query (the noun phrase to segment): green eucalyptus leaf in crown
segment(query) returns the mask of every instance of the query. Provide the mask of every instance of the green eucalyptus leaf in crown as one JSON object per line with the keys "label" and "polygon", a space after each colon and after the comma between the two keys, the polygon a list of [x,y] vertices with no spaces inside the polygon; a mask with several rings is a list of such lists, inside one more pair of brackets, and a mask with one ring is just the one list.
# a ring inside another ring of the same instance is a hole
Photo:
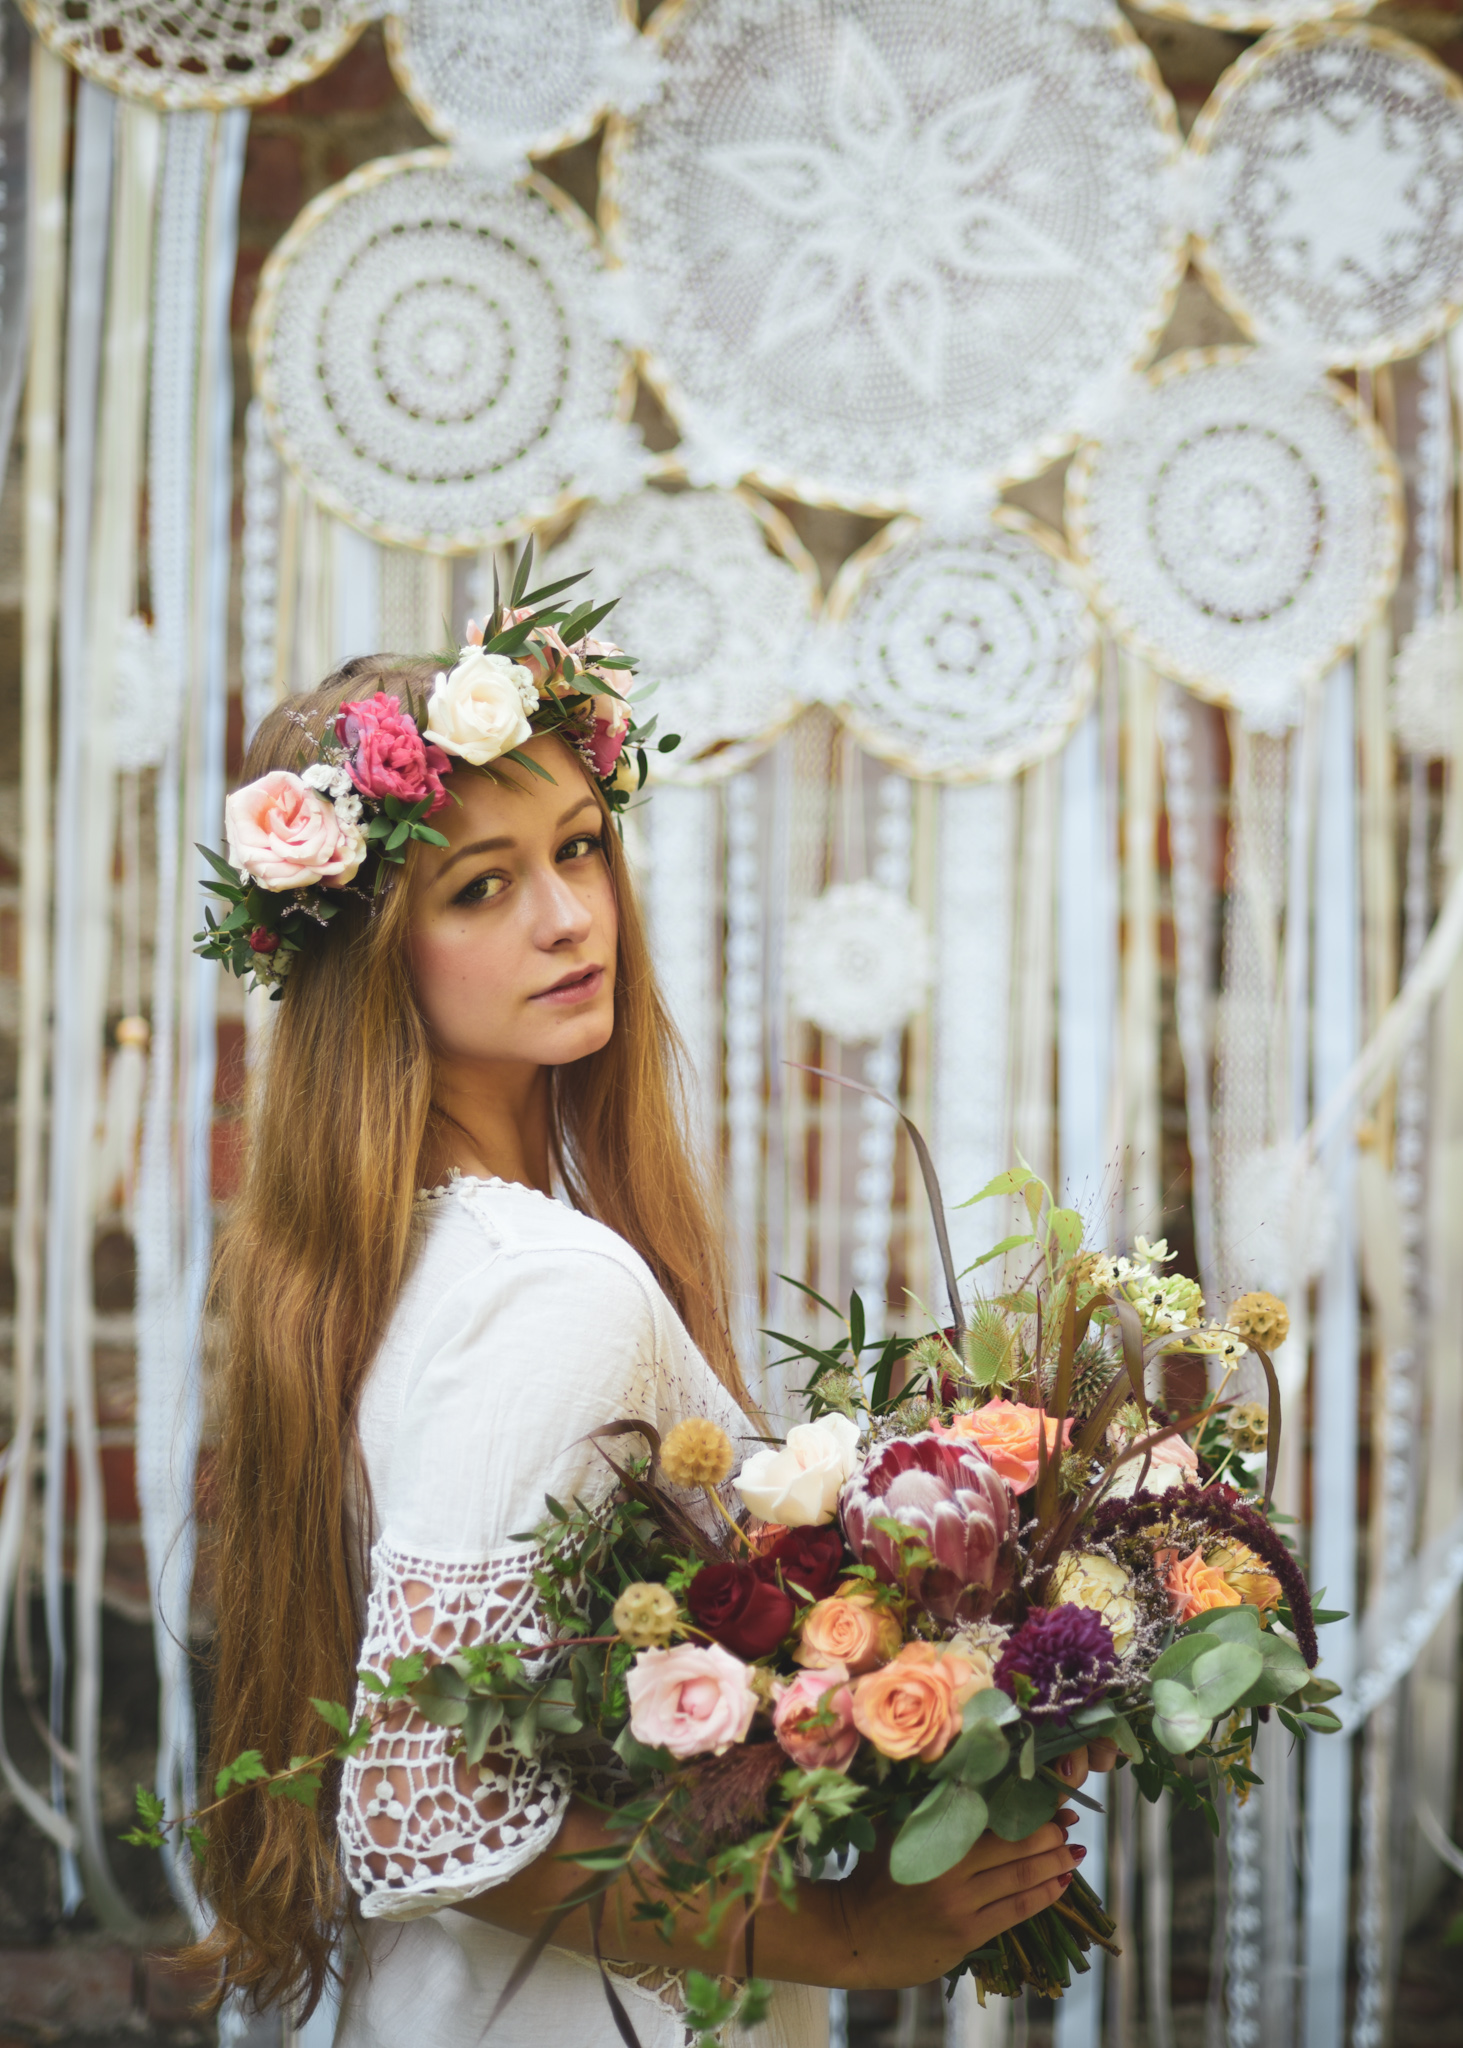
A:
{"label": "green eucalyptus leaf in crown", "polygon": [[655,718],[641,724],[628,697],[636,661],[613,643],[593,637],[618,600],[569,602],[565,596],[589,571],[528,590],[534,550],[527,543],[505,606],[494,574],[494,608],[483,630],[470,621],[466,642],[437,676],[420,721],[400,697],[385,692],[341,705],[327,734],[314,741],[318,758],[298,773],[274,769],[230,795],[224,808],[228,859],[200,846],[212,872],[201,885],[220,900],[205,911],[205,929],[195,935],[195,951],[280,996],[297,953],[334,916],[343,892],[374,899],[415,840],[444,848],[449,843],[431,822],[452,797],[446,782],[460,762],[486,771],[502,760],[551,780],[525,748],[536,735],[555,735],[575,750],[615,815],[645,786],[650,744],[667,753],[679,743],[677,734],[655,738]]}

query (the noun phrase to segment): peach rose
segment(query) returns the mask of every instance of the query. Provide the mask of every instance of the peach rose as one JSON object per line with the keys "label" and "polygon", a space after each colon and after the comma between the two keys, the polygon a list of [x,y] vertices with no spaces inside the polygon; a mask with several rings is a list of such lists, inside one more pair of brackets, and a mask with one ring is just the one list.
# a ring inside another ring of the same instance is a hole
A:
{"label": "peach rose", "polygon": [[892,1661],[858,1681],[853,1694],[853,1724],[881,1754],[899,1761],[914,1756],[928,1764],[938,1759],[961,1729],[963,1704],[980,1686],[967,1660],[924,1641],[907,1644]]}
{"label": "peach rose", "polygon": [[360,825],[343,820],[332,803],[294,774],[276,770],[232,793],[225,802],[225,830],[230,863],[268,892],[282,892],[318,885],[339,888],[352,880],[365,858],[367,843]]}
{"label": "peach rose", "polygon": [[1241,1605],[1241,1595],[1227,1581],[1222,1571],[1206,1563],[1201,1549],[1197,1548],[1187,1557],[1181,1557],[1176,1550],[1160,1550],[1155,1555],[1155,1564],[1162,1573],[1175,1621],[1185,1622],[1210,1609]]}
{"label": "peach rose", "polygon": [[[956,1416],[947,1427],[935,1422],[931,1426],[938,1433],[971,1440],[982,1450],[1010,1489],[1019,1494],[1034,1486],[1038,1476],[1038,1429],[1044,1424],[1048,1456],[1055,1452],[1059,1424],[1040,1410],[1002,1398]],[[1071,1420],[1060,1425],[1063,1447],[1070,1441]]]}
{"label": "peach rose", "polygon": [[802,1666],[819,1669],[841,1666],[854,1675],[866,1673],[889,1661],[898,1651],[903,1636],[897,1618],[887,1605],[880,1605],[872,1591],[856,1579],[810,1608],[803,1621],[793,1659]]}
{"label": "peach rose", "polygon": [[1282,1590],[1279,1580],[1268,1571],[1260,1557],[1247,1546],[1237,1541],[1227,1541],[1211,1550],[1208,1559],[1209,1567],[1220,1572],[1226,1583],[1245,1603],[1253,1606],[1263,1613],[1278,1603]]}
{"label": "peach rose", "polygon": [[822,1768],[846,1770],[857,1748],[860,1737],[853,1721],[852,1696],[846,1670],[837,1665],[824,1669],[803,1671],[781,1694],[773,1715],[773,1730],[779,1744],[795,1765],[806,1770]]}

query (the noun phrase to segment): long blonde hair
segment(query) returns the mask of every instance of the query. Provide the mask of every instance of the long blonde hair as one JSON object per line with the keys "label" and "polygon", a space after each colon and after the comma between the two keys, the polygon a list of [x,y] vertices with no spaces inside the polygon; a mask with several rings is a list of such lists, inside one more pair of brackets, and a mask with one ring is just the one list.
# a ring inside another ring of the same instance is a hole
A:
{"label": "long blonde hair", "polygon": [[[296,959],[249,1099],[244,1179],[217,1250],[214,1301],[225,1334],[216,1505],[218,1619],[213,1651],[212,1773],[246,1749],[259,1750],[270,1769],[325,1746],[311,1697],[350,1700],[359,1638],[348,1548],[356,1415],[361,1387],[398,1295],[410,1254],[414,1196],[433,1119],[433,1055],[407,970],[407,876],[399,872],[374,905],[346,895],[329,927]],[[554,1073],[552,1140],[556,1163],[572,1199],[626,1239],[644,1257],[724,1385],[746,1399],[727,1329],[725,1266],[706,1189],[687,1148],[677,1042],[659,991],[618,835],[606,811],[605,851],[620,914],[614,1031],[604,1049]],[[282,1999],[307,2012],[320,1997],[349,1900],[337,1860],[333,1781],[315,1809],[248,1793],[212,1814],[202,1882],[217,1925],[193,1955],[260,2006]],[[306,764],[339,704],[384,686],[418,712],[436,666],[378,656],[359,659],[263,721],[245,763],[245,778]]]}

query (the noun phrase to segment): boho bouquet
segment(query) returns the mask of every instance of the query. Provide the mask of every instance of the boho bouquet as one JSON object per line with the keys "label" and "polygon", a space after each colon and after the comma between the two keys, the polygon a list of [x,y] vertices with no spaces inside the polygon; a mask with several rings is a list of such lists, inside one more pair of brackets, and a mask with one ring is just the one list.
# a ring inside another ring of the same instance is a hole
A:
{"label": "boho bouquet", "polygon": [[[858,1297],[829,1347],[784,1338],[809,1365],[808,1419],[740,1464],[719,1426],[689,1418],[663,1439],[634,1417],[596,1433],[617,1482],[605,1506],[549,1501],[537,1587],[561,1660],[531,1682],[526,1644],[477,1644],[428,1667],[419,1655],[364,1680],[380,1706],[406,1696],[472,1759],[509,1744],[526,1753],[560,1742],[614,1764],[621,1789],[604,1814],[613,1845],[576,1859],[587,1873],[564,1913],[629,1880],[640,1917],[670,1930],[680,1903],[709,1901],[707,1943],[747,1941],[759,1906],[884,1837],[896,1881],[924,1883],[954,1867],[987,1828],[1014,1842],[1044,1824],[1073,1793],[1052,1765],[1068,1750],[1109,1737],[1150,1800],[1167,1788],[1211,1820],[1222,1785],[1245,1797],[1258,1724],[1273,1713],[1294,1736],[1340,1726],[1325,1704],[1339,1689],[1316,1676],[1316,1616],[1294,1554],[1268,1509],[1281,1426],[1270,1350],[1286,1337],[1286,1309],[1270,1295],[1243,1296],[1222,1324],[1206,1320],[1197,1283],[1172,1272],[1162,1242],[1118,1258],[1084,1248],[1082,1222],[1025,1167],[1000,1176],[975,1199],[1020,1196],[1031,1226],[988,1253],[1030,1259],[1021,1280],[921,1338],[867,1339]],[[1059,1902],[961,1961],[986,1994],[1059,1996],[1094,1944],[1112,1948],[1113,1924],[1078,1873]],[[365,1743],[373,1720],[318,1701],[340,1742],[273,1773],[252,1753],[220,1776],[219,1796],[258,1779],[274,1795],[313,1799],[325,1764]],[[1157,1359],[1217,1355],[1222,1384],[1191,1413],[1150,1405],[1144,1382]],[[758,2010],[762,1986],[737,1995],[693,1973],[689,2019],[703,2029]],[[1244,1352],[1259,1359],[1271,1395],[1266,1405],[1225,1398]],[[162,1809],[143,1793],[141,1839],[161,1842]],[[546,1924],[504,1996],[520,1983],[564,1914]],[[691,1516],[687,1489],[703,1489],[716,1515]]]}

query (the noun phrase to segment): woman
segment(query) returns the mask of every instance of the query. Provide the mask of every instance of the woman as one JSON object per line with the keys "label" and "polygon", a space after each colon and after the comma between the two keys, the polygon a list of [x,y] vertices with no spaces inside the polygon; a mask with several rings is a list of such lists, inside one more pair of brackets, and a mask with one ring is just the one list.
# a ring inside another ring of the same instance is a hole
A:
{"label": "woman", "polygon": [[[356,662],[261,727],[230,813],[230,851],[241,886],[317,908],[210,944],[276,981],[289,969],[251,1111],[247,1176],[219,1256],[219,1299],[226,1325],[214,1766],[255,1747],[271,1765],[321,1746],[312,1698],[345,1698],[356,1666],[497,1636],[535,1639],[531,1541],[546,1495],[603,1497],[611,1477],[586,1433],[629,1416],[666,1431],[685,1415],[707,1415],[743,1441],[757,1432],[726,1328],[724,1271],[676,1093],[674,1048],[613,819],[635,735],[597,642],[566,650],[552,630],[512,634],[507,657],[467,649],[451,675],[381,657]],[[480,1773],[448,1755],[446,1732],[398,1709],[315,1810],[282,1799],[236,1798],[213,1815],[204,1881],[219,1923],[207,1951],[257,2001],[313,2006],[352,1902],[364,1931],[336,2038],[346,2048],[454,2048],[475,2041],[529,1939],[584,1876],[565,1856],[607,1839],[561,1763],[488,1753]],[[768,2044],[826,2038],[826,1987],[918,1984],[1058,1897],[1075,1862],[1064,1813],[1022,1844],[985,1839],[949,1877],[918,1889],[896,1886],[872,1858],[843,1883],[803,1883],[794,1912],[770,1905],[757,1919],[756,1969],[779,1984]],[[507,2045],[615,2042],[583,1911],[565,1920],[495,2031]],[[677,1971],[716,1965],[684,1911],[670,1947],[612,1894],[601,1933],[644,2048],[678,2048]],[[408,817],[394,867],[369,819]]]}

